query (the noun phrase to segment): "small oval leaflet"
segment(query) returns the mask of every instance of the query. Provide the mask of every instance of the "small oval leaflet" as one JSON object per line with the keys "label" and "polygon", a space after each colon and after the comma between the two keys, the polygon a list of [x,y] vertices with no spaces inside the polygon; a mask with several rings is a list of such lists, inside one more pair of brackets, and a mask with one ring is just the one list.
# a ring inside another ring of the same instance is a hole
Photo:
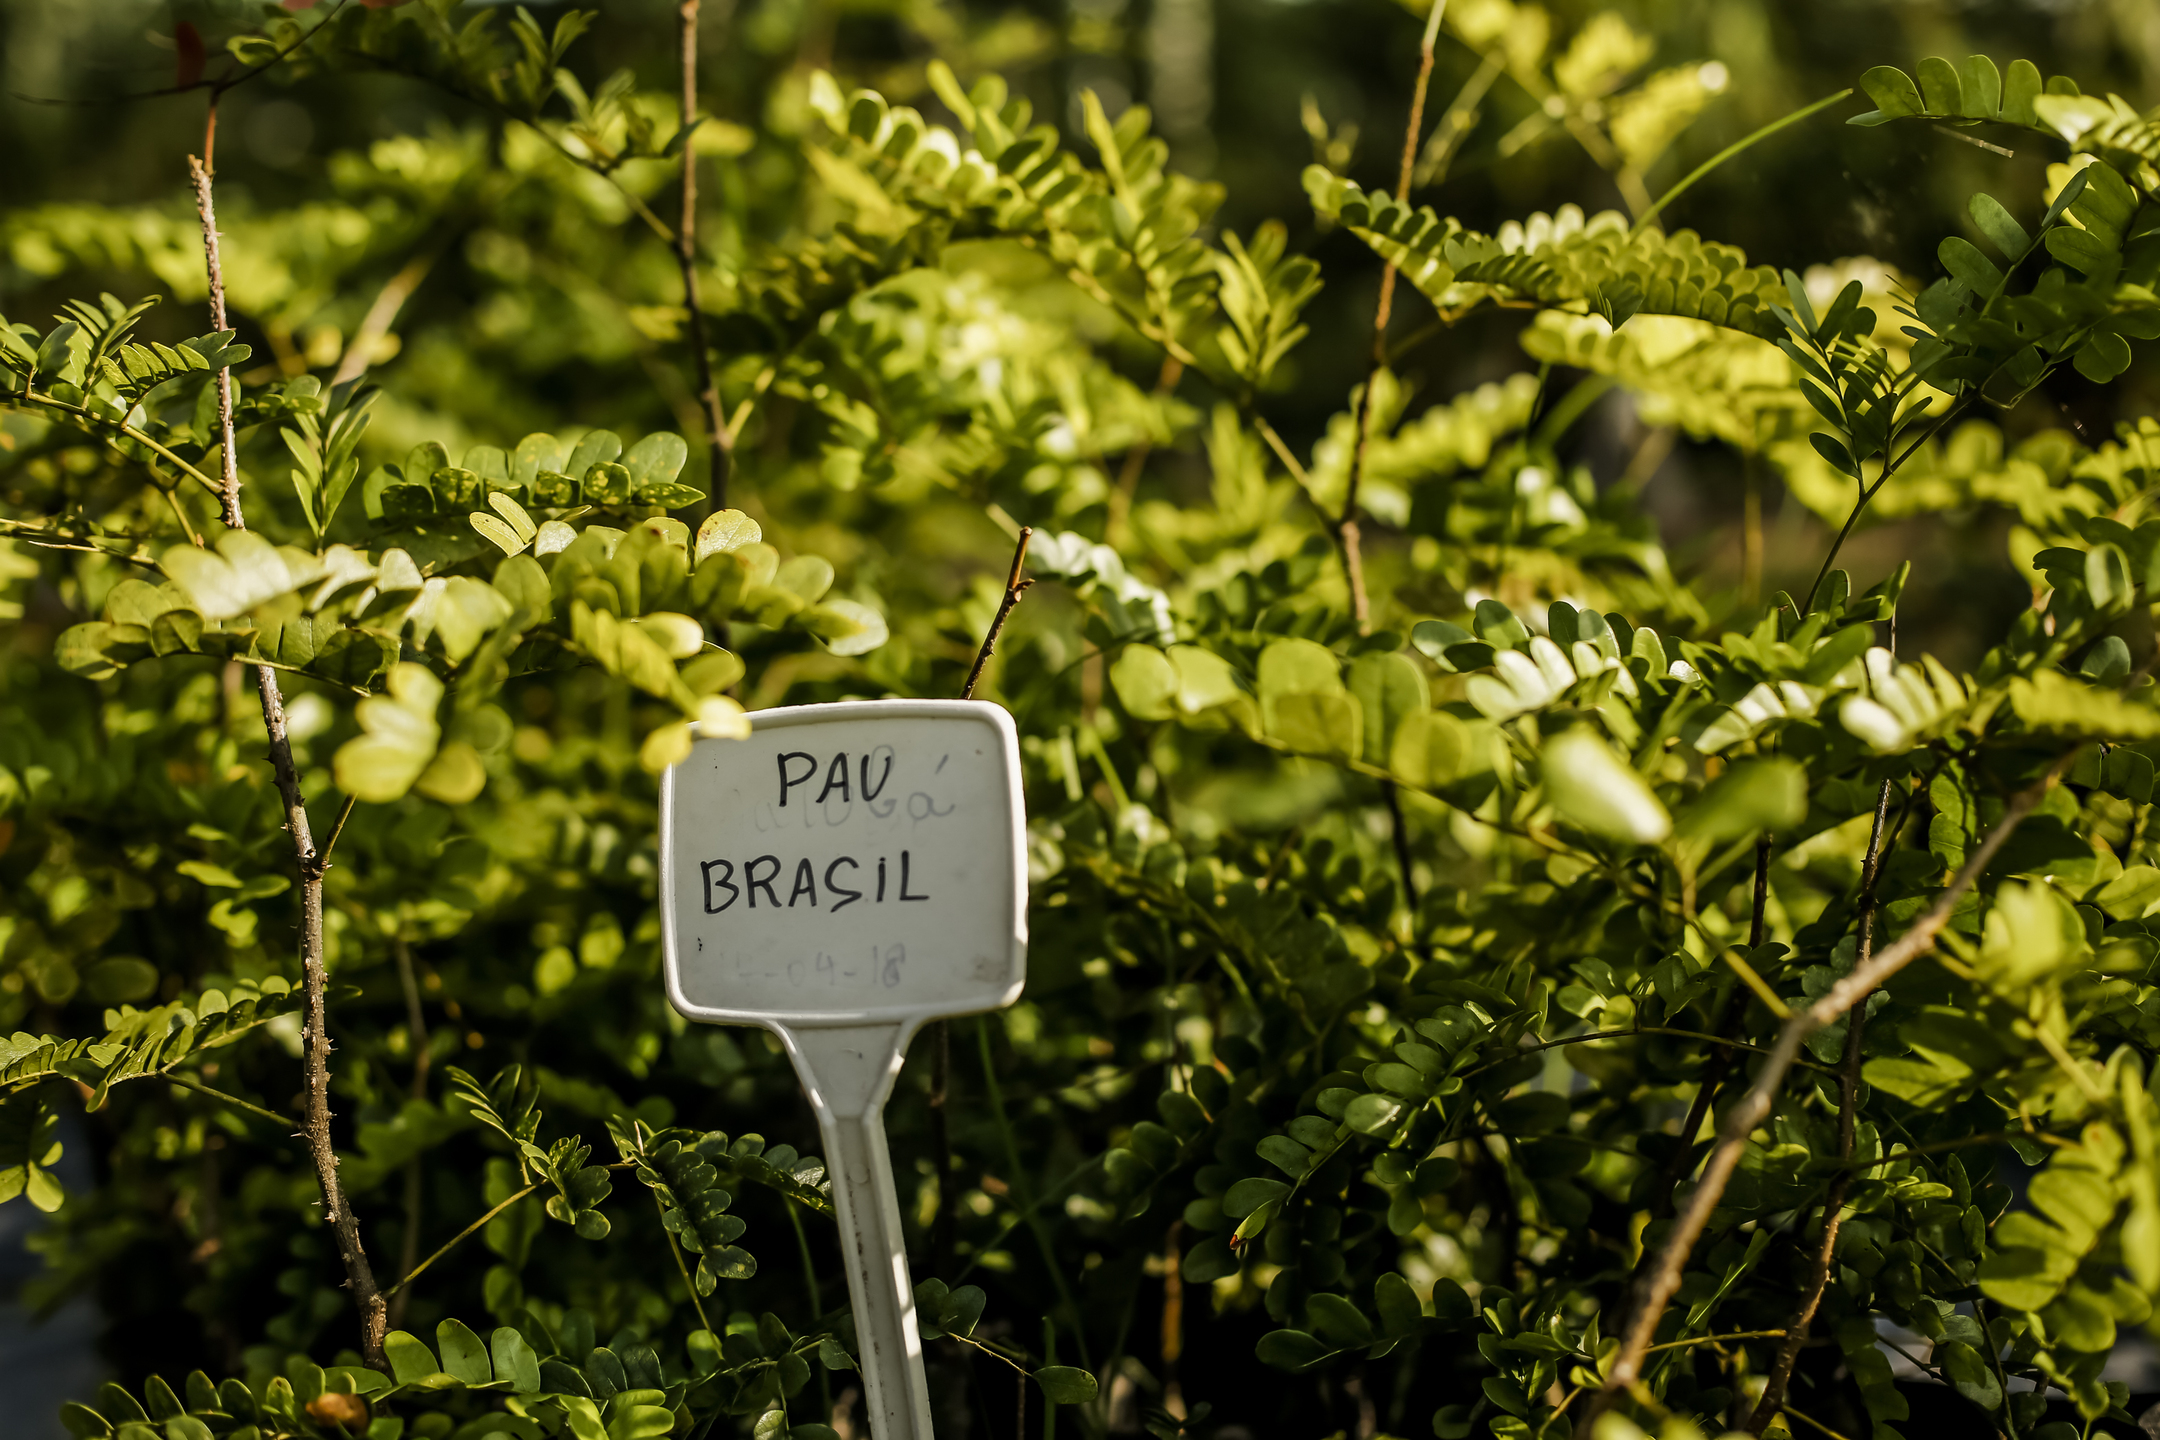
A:
{"label": "small oval leaflet", "polygon": [[1023,987],[1026,946],[1025,820],[1014,725],[1001,707],[977,701],[874,701],[785,708],[752,714],[749,739],[702,739],[661,780],[660,888],[667,995],[678,1010],[696,1020],[763,1025],[781,1036],[818,1116],[848,1268],[869,1417],[880,1440],[931,1440],[928,1394],[882,1114],[911,1035],[926,1020],[998,1008],[1015,1001]]}

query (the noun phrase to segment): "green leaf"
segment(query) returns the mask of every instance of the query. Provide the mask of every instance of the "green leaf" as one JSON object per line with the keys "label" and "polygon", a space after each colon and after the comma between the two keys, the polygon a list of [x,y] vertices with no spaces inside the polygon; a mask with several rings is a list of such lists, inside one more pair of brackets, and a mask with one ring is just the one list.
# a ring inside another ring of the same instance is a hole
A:
{"label": "green leaf", "polygon": [[1096,1397],[1098,1388],[1095,1376],[1077,1367],[1059,1366],[1046,1366],[1033,1372],[1032,1377],[1043,1392],[1045,1399],[1053,1404],[1084,1404],[1092,1402]]}
{"label": "green leaf", "polygon": [[632,484],[639,487],[673,482],[689,456],[687,442],[679,435],[669,432],[656,432],[643,438],[622,457],[622,467],[627,470]]}
{"label": "green leaf", "polygon": [[1403,1102],[1390,1096],[1375,1094],[1364,1094],[1349,1102],[1343,1114],[1343,1123],[1353,1130],[1369,1136],[1380,1134],[1393,1126],[1405,1107]]}
{"label": "green leaf", "polygon": [[1783,758],[1763,758],[1735,761],[1690,802],[1680,816],[1677,829],[1684,839],[1718,842],[1762,831],[1790,830],[1805,820],[1808,806],[1808,778],[1805,768],[1796,761]]}
{"label": "green leaf", "polygon": [[533,1393],[541,1389],[539,1358],[529,1343],[518,1330],[508,1327],[497,1327],[490,1336],[490,1357],[495,1378],[509,1381],[514,1392],[521,1394]]}
{"label": "green leaf", "polygon": [[795,613],[792,623],[818,640],[834,655],[850,657],[866,654],[883,646],[889,638],[888,624],[884,616],[868,604],[845,598],[829,598]]}
{"label": "green leaf", "polygon": [[1982,297],[1992,295],[2003,282],[2003,272],[1975,246],[1961,237],[1952,236],[1944,239],[1938,247],[1938,257],[1951,276]]}
{"label": "green leaf", "polygon": [[1186,1250],[1181,1266],[1181,1276],[1187,1283],[1208,1284],[1238,1273],[1242,1265],[1237,1255],[1231,1248],[1225,1235],[1209,1235]]}
{"label": "green leaf", "polygon": [[1430,702],[1426,680],[1415,664],[1399,652],[1359,656],[1350,666],[1348,688],[1362,709],[1362,754],[1367,763],[1383,768],[1389,767],[1393,743],[1407,721],[1428,711]]}
{"label": "green leaf", "polygon": [[363,698],[354,711],[364,733],[339,748],[332,764],[338,788],[362,800],[377,803],[398,799],[409,791],[434,759],[441,732],[435,716],[443,691],[442,683],[423,666],[408,661],[394,666],[387,681],[387,693]]}
{"label": "green leaf", "polygon": [[1333,1349],[1311,1333],[1293,1329],[1279,1329],[1263,1335],[1256,1347],[1257,1357],[1264,1363],[1275,1368],[1297,1373],[1310,1368],[1329,1357]]}
{"label": "green leaf", "polygon": [[722,509],[714,512],[702,522],[696,534],[694,560],[701,565],[709,555],[729,553],[762,540],[762,530],[758,522],[740,510]]}
{"label": "green leaf", "polygon": [[1420,1327],[1424,1318],[1424,1312],[1415,1290],[1404,1276],[1393,1271],[1385,1271],[1375,1280],[1374,1299],[1384,1332],[1391,1338],[1401,1338],[1415,1333]]}
{"label": "green leaf", "polygon": [[1248,1177],[1234,1183],[1224,1195],[1222,1203],[1223,1213],[1233,1218],[1242,1218],[1266,1203],[1280,1199],[1288,1194],[1290,1186],[1285,1182],[1266,1177]]}
{"label": "green leaf", "polygon": [[1313,1153],[1306,1147],[1284,1135],[1271,1135],[1262,1138],[1254,1148],[1259,1156],[1294,1178],[1301,1176],[1311,1167]]}
{"label": "green leaf", "polygon": [[1982,1291],[1992,1300],[2015,1310],[2039,1310],[2053,1298],[2075,1270],[2076,1257],[2027,1247],[2009,1247],[1992,1251],[1979,1265],[1978,1282]]}
{"label": "green leaf", "polygon": [[1881,118],[1888,119],[1917,115],[1923,112],[1924,102],[1912,79],[1903,70],[1887,65],[1878,65],[1864,73],[1860,81],[1861,88],[1876,103]]}
{"label": "green leaf", "polygon": [[1148,645],[1135,643],[1125,646],[1109,667],[1109,678],[1121,704],[1138,720],[1165,720],[1175,716],[1179,677],[1164,652]]}
{"label": "green leaf", "polygon": [[2014,260],[2023,256],[2032,243],[2029,235],[2001,203],[1985,193],[1977,193],[1969,202],[1968,209],[1976,225],[2005,258]]}
{"label": "green leaf", "polygon": [[1563,818],[1593,833],[1638,844],[1651,844],[1663,839],[1673,828],[1669,813],[1641,777],[1588,728],[1578,727],[1548,741],[1543,758],[1546,796]]}
{"label": "green leaf", "polygon": [[391,1365],[393,1377],[400,1386],[418,1384],[441,1371],[434,1353],[420,1340],[406,1331],[391,1331],[383,1341],[384,1355]]}
{"label": "green leaf", "polygon": [[1316,1331],[1335,1348],[1360,1348],[1372,1343],[1374,1332],[1370,1321],[1347,1297],[1325,1292],[1313,1294],[1307,1303],[1307,1310]]}

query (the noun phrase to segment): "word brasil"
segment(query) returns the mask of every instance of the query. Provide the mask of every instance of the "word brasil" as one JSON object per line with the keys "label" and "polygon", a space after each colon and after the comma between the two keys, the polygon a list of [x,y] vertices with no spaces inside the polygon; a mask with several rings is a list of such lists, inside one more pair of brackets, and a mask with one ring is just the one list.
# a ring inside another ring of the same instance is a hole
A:
{"label": "word brasil", "polygon": [[[778,881],[787,867],[778,855],[765,854],[746,861],[739,869],[731,859],[701,861],[705,914],[728,912],[740,899],[749,910],[758,908],[761,893],[768,909],[793,908],[805,902],[813,909],[821,906],[818,868],[810,858],[800,858],[794,866],[785,902],[779,898]],[[822,868],[824,907],[835,913],[859,901],[871,903],[928,901],[929,894],[912,893],[911,851],[902,849],[897,867],[889,867],[887,856],[876,857],[873,890],[856,887],[872,885],[869,869],[852,855],[837,856]]]}

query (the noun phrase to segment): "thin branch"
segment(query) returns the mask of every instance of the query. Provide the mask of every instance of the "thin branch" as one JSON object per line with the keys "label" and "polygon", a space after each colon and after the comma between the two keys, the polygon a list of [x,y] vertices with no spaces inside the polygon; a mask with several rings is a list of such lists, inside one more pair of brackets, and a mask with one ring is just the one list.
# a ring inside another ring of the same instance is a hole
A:
{"label": "thin branch", "polygon": [[1406,908],[1410,914],[1414,940],[1415,918],[1419,902],[1419,895],[1413,871],[1413,861],[1405,814],[1401,804],[1398,786],[1390,782],[1382,782],[1382,795],[1389,817],[1391,843],[1398,870]]}
{"label": "thin branch", "polygon": [[[211,160],[216,118],[216,92],[212,92],[203,157],[188,157],[201,228],[209,283],[211,324],[214,331],[228,330],[219,238],[214,211]],[[230,529],[245,529],[240,507],[231,375],[229,366],[221,366],[214,377],[221,448],[221,484],[219,490],[222,522]]]}
{"label": "thin branch", "polygon": [[395,1296],[434,1263],[512,1205],[532,1194],[540,1188],[539,1182],[535,1182],[518,1191],[486,1212],[413,1268],[384,1293]]}
{"label": "thin branch", "polygon": [[2016,155],[2015,150],[1965,134],[1946,125],[1936,124],[1930,128],[1948,137],[1993,153],[2002,157],[2014,159]]}
{"label": "thin branch", "polygon": [[27,390],[7,397],[7,404],[35,405],[55,410],[78,419],[94,433],[101,427],[108,427],[123,437],[144,446],[179,470],[183,475],[196,481],[213,496],[223,493],[220,484],[150,436],[121,421],[113,421],[90,410],[36,391]]}
{"label": "thin branch", "polygon": [[1854,506],[1822,561],[1802,609],[1803,618],[1812,612],[1815,601],[1839,553],[1865,508],[1887,483],[1895,471],[1925,444],[1939,435],[1967,404],[1961,399],[1949,406],[1928,430],[1909,445],[1902,453],[1892,456],[1886,452],[1884,470],[1872,486],[1861,485]]}
{"label": "thin branch", "polygon": [[[392,937],[392,947],[407,1013],[407,1037],[414,1056],[409,1094],[416,1100],[425,1100],[431,1059],[430,1041],[409,944],[401,932]],[[417,1260],[424,1194],[423,1175],[417,1155],[407,1162],[404,1193],[405,1226],[398,1269],[401,1279],[413,1273]],[[392,1328],[402,1328],[403,1315],[409,1296],[401,1292],[391,1300],[387,1324]]]}
{"label": "thin branch", "polygon": [[1664,193],[1637,217],[1634,228],[1639,230],[1665,207],[1718,167],[1774,133],[1850,96],[1853,90],[1849,87],[1794,111],[1761,127],[1715,154]]}
{"label": "thin branch", "polygon": [[440,246],[408,262],[383,285],[357,328],[331,381],[331,388],[359,379],[371,365],[373,352],[388,331],[403,305],[422,282],[441,252]]}
{"label": "thin branch", "polygon": [[1505,66],[1505,52],[1496,48],[1483,56],[1478,68],[1464,85],[1438,123],[1421,156],[1413,181],[1418,186],[1432,186],[1444,180],[1461,143],[1467,139],[1478,118],[1478,107]]}
{"label": "thin branch", "polygon": [[727,507],[734,433],[725,416],[712,370],[696,266],[697,155],[693,132],[697,122],[697,73],[700,0],[680,0],[678,7],[680,75],[681,218],[673,240],[681,275],[689,345],[692,349],[699,407],[704,421],[709,454],[709,501],[713,510]]}
{"label": "thin branch", "polygon": [[1039,1216],[1028,1178],[1019,1156],[1017,1142],[1004,1105],[996,1071],[987,1019],[978,1015],[976,1028],[985,1087],[1006,1154],[1011,1177],[1009,1184],[1023,1219],[1036,1241],[1060,1302],[1059,1318],[1072,1325],[1084,1368],[1090,1368],[1085,1334],[1064,1271],[1057,1258],[1054,1245]]}
{"label": "thin branch", "polygon": [[[305,1104],[302,1133],[315,1167],[324,1210],[361,1322],[362,1355],[369,1368],[382,1368],[387,1307],[366,1254],[356,1218],[342,1190],[338,1158],[332,1143],[328,1083],[331,1043],[327,1033],[323,920],[324,857],[314,843],[298,777],[280,689],[270,666],[255,666],[275,785],[281,798],[299,872],[301,907],[300,946],[304,988]],[[213,327],[226,330],[222,269],[212,201],[210,157],[215,118],[214,93],[210,124],[206,131],[203,157],[189,157],[201,221]],[[232,529],[244,529],[234,444],[229,369],[218,371],[224,478],[222,501],[225,521]]]}
{"label": "thin branch", "polygon": [[1843,1435],[1802,1412],[1791,1408],[1783,1408],[1782,1413],[1789,1419],[1798,1419],[1804,1421],[1810,1426],[1821,1432],[1831,1440],[1848,1440]]}
{"label": "thin branch", "polygon": [[1694,1337],[1651,1346],[1646,1354],[1709,1344],[1767,1338],[1788,1338],[1790,1332],[1783,1330],[1758,1330]]}
{"label": "thin branch", "polygon": [[949,1122],[949,1102],[951,1066],[950,1021],[940,1019],[931,1027],[932,1059],[931,1087],[927,1102],[931,1117],[937,1208],[931,1229],[931,1273],[941,1276],[950,1270],[954,1239],[953,1153]]}
{"label": "thin branch", "polygon": [[139,99],[160,98],[203,90],[211,91],[213,108],[218,96],[258,76],[306,46],[333,20],[349,0],[337,0],[317,25],[307,28],[301,36],[260,64],[221,80],[201,78],[186,83],[126,94],[83,99],[29,95],[11,91],[13,98],[32,104],[63,107],[90,106],[105,108]]}
{"label": "thin branch", "polygon": [[1020,530],[1003,597],[960,692],[961,699],[970,699],[989,659],[994,653],[996,643],[1010,613],[1034,581],[1021,578],[1033,528],[1023,526]]}
{"label": "thin branch", "polygon": [[[1790,1379],[1830,1278],[1845,1198],[1856,1173],[1849,1165],[1854,1150],[1866,1004],[1864,998],[1848,1016],[1848,1028],[1839,1079],[1838,1151],[1841,1167],[1831,1182],[1823,1202],[1823,1232],[1814,1256],[1807,1289],[1791,1320],[1760,1399],[1747,1424],[1748,1432],[1760,1436],[1783,1405]],[[1872,958],[1876,907],[1875,895],[1889,823],[1891,781],[1886,777],[1881,783],[1862,874],[1856,968],[1865,967]]]}
{"label": "thin branch", "polygon": [[[1360,531],[1356,519],[1360,485],[1370,438],[1372,395],[1377,377],[1386,360],[1385,333],[1390,320],[1398,270],[1393,261],[1384,266],[1374,322],[1369,365],[1365,383],[1360,390],[1353,423],[1354,441],[1342,507],[1335,524],[1350,593],[1353,616],[1360,634],[1370,634],[1370,604],[1364,576]],[[1421,41],[1420,59],[1403,146],[1396,195],[1397,202],[1406,203],[1414,174],[1425,103],[1434,64],[1437,39],[1447,0],[1434,0]]]}
{"label": "thin branch", "polygon": [[161,1070],[156,1072],[160,1077],[177,1086],[193,1091],[289,1128],[293,1123],[293,1117],[279,1114],[264,1107],[203,1084],[175,1072]]}
{"label": "thin branch", "polygon": [[1995,829],[1976,847],[1938,900],[1896,941],[1836,982],[1823,996],[1784,1024],[1775,1048],[1750,1089],[1727,1114],[1708,1164],[1642,1288],[1642,1299],[1586,1425],[1640,1379],[1642,1362],[1666,1307],[1679,1286],[1685,1263],[1721,1198],[1753,1131],[1768,1117],[1785,1076],[1809,1034],[1845,1015],[1854,1005],[1916,959],[1930,951],[1953,912],[2006,841],[2041,802],[2081,752],[2081,746],[2060,756],[2037,781],[2012,799]]}
{"label": "thin branch", "polygon": [[1869,1160],[1861,1161],[1848,1160],[1841,1162],[1857,1170],[1864,1170],[1901,1163],[1916,1157],[1980,1145],[1991,1145],[2021,1138],[2033,1143],[2069,1148],[2071,1141],[2047,1133],[2028,1130],[2006,1130],[1972,1135],[1953,1140],[1910,1146]]}
{"label": "thin branch", "polygon": [[[1730,996],[1713,1030],[1720,1037],[1680,1130],[1680,1145],[1667,1164],[1652,1203],[1653,1219],[1663,1219],[1670,1214],[1678,1186],[1683,1180],[1703,1124],[1732,1065],[1736,1048],[1733,1043],[1746,1012],[1746,997],[1736,993]],[[1769,860],[1768,836],[1758,839],[1751,904],[1749,948],[1761,946],[1765,935]],[[1735,967],[1743,979],[1754,976],[1758,999],[1767,988],[1749,965]]]}
{"label": "thin branch", "polygon": [[348,795],[321,849],[318,859],[320,865],[326,872],[330,865],[330,856],[346,824],[357,805],[357,797]]}
{"label": "thin branch", "polygon": [[[663,1230],[677,1269],[682,1278],[701,1327],[709,1334],[715,1334],[704,1309],[693,1278],[684,1259],[682,1251],[674,1233],[666,1230],[667,1207],[657,1191],[652,1191],[652,1198],[663,1223]],[[687,4],[694,9],[696,0],[687,0]]]}

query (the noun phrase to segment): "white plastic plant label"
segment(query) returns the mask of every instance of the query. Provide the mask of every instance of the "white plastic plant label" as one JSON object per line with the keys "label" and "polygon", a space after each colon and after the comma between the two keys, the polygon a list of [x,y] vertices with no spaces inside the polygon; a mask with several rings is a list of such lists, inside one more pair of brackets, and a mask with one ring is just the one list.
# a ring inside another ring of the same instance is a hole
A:
{"label": "white plastic plant label", "polygon": [[714,1021],[811,1026],[964,1014],[1010,1004],[1023,984],[1025,946],[1025,841],[1016,747],[1010,717],[996,705],[973,701],[891,701],[790,708],[754,714],[748,740],[703,740],[662,782],[662,867],[670,999],[688,1017]]}
{"label": "white plastic plant label", "polygon": [[932,1440],[928,1397],[882,1111],[912,1035],[924,1021],[1002,1007],[1019,997],[1026,947],[1025,824],[1015,730],[1002,708],[979,701],[875,701],[755,712],[749,739],[702,739],[661,781],[660,884],[669,1000],[691,1019],[767,1026],[782,1037],[820,1122],[846,1265],[871,1428],[878,1440]]}

